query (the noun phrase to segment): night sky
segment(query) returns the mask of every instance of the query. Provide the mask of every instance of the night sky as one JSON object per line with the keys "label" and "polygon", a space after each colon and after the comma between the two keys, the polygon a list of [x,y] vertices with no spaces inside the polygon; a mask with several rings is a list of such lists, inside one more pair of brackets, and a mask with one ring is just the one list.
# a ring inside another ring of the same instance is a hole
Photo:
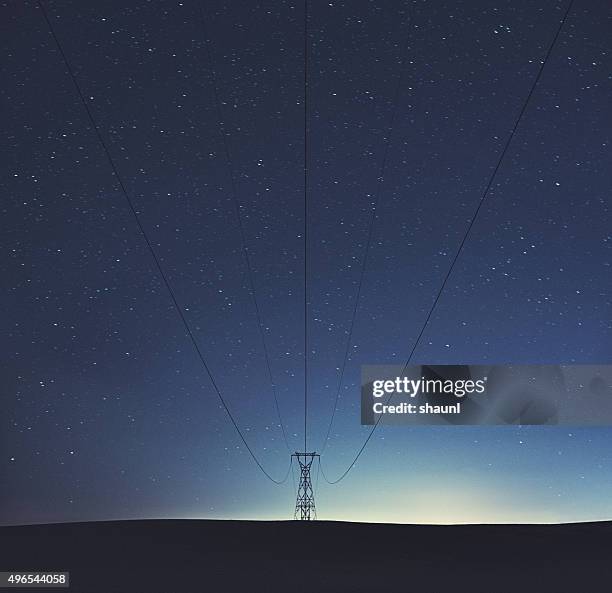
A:
{"label": "night sky", "polygon": [[[151,517],[291,518],[295,499],[292,480],[276,487],[259,472],[229,421],[191,344],[36,2],[1,2],[3,147],[1,265],[3,308],[1,339],[0,523]],[[290,461],[276,413],[251,295],[234,202],[239,202],[281,413],[292,451],[304,445],[304,8],[301,2],[45,1],[46,10],[120,175],[217,382],[247,440],[272,476],[282,478]],[[308,449],[320,450],[331,415],[360,273],[372,206],[378,200],[372,242],[343,386],[323,465],[330,479],[342,474],[370,429],[360,426],[359,365],[405,362],[566,10],[568,1],[309,1],[308,130]],[[612,124],[612,8],[607,0],[576,0],[463,251],[413,358],[415,363],[608,363],[612,350],[612,237],[610,148]],[[612,517],[612,429],[558,428],[380,427],[352,472],[337,486],[327,486],[314,469],[319,518],[403,522],[569,521]],[[231,163],[227,161],[216,102],[214,70]],[[383,184],[377,181],[387,138],[390,142]],[[389,129],[397,86],[401,84],[394,128]]]}

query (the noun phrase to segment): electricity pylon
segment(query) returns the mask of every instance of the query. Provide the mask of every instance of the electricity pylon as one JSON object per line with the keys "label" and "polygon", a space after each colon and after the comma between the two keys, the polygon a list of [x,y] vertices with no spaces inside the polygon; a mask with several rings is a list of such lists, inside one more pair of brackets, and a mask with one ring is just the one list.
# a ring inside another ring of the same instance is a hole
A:
{"label": "electricity pylon", "polygon": [[291,456],[296,458],[300,467],[300,478],[294,515],[294,520],[310,521],[316,519],[316,510],[313,490],[310,473],[311,466],[315,458],[320,456],[314,452],[307,453],[296,452]]}

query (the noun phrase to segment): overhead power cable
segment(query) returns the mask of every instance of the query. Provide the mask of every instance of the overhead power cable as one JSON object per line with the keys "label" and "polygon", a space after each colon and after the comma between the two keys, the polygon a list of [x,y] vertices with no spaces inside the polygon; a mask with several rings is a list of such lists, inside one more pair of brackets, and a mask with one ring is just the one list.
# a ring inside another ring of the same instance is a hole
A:
{"label": "overhead power cable", "polygon": [[290,466],[291,470],[292,480],[294,493],[297,495],[297,487],[296,483],[295,476],[293,461],[293,455],[289,458],[291,458]]}
{"label": "overhead power cable", "polygon": [[327,430],[321,449],[322,455],[328,444],[338,405],[339,397],[342,387],[349,356],[356,319],[361,297],[363,283],[366,271],[373,235],[373,231],[381,195],[383,188],[391,141],[398,111],[398,107],[402,86],[410,36],[407,33],[403,46],[396,89],[393,96],[391,116],[385,140],[377,183],[376,197],[370,213],[370,218],[368,223],[367,238],[363,253],[360,274],[353,308],[349,326],[343,360],[340,369],[340,374],[337,386],[333,408]]}
{"label": "overhead power cable", "polygon": [[[554,48],[573,5],[574,0],[570,0],[550,45],[547,51],[528,94],[519,112],[510,134],[501,152],[497,163],[490,177],[457,250],[418,335],[410,352],[409,356],[402,372],[403,373],[409,365],[448,281],[455,265],[464,247],[478,215],[505,156],[522,118],[538,84],[546,64]],[[329,480],[321,466],[321,473],[325,481],[331,484],[336,484],[345,478],[353,468],[372,437],[382,418],[381,413],[364,442],[347,468],[337,479]],[[387,403],[392,399],[394,394],[390,394]]]}
{"label": "overhead power cable", "polygon": [[217,71],[211,46],[212,42],[209,36],[206,14],[200,0],[199,5],[201,20],[208,60],[212,77],[213,93],[224,153],[229,173],[231,193],[241,240],[242,250],[248,273],[249,289],[252,299],[261,341],[263,346],[265,363],[269,380],[271,387],[277,416],[286,448],[291,453],[291,448],[289,444],[279,405],[277,391],[272,371],[269,353],[267,346],[261,312],[258,302],[250,253],[247,244],[240,204],[239,203],[235,174],[223,112],[222,106],[219,94],[219,87]]}
{"label": "overhead power cable", "polygon": [[117,167],[86,100],[79,83],[61,44],[42,1],[38,0],[37,3],[48,26],[51,35],[55,43],[86,112],[87,116],[101,146],[104,151],[118,185],[125,198],[131,212],[150,252],[160,276],[171,298],[173,304],[179,316],[200,360],[223,407],[240,438],[256,465],[267,478],[276,484],[282,484],[288,479],[291,464],[283,479],[279,480],[272,477],[263,466],[248,443],[229,408],[217,384],[182,310],[150,240],[141,222],[137,212],[122,180]]}
{"label": "overhead power cable", "polygon": [[304,195],[304,309],[303,313],[304,317],[304,452],[307,452],[307,430],[308,408],[308,296],[308,63],[309,65],[308,54],[309,47],[308,38],[308,0],[304,0],[304,79],[303,83],[304,87],[304,141],[303,148],[304,152],[303,173]]}

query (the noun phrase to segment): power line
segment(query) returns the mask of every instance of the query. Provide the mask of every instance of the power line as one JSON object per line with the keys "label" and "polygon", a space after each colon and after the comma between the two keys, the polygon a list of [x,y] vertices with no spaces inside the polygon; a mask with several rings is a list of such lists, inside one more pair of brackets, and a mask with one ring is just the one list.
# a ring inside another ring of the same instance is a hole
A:
{"label": "power line", "polygon": [[334,404],[330,420],[321,450],[321,455],[326,449],[335,417],[346,368],[348,362],[354,327],[361,297],[361,293],[373,236],[373,230],[383,185],[392,136],[398,111],[399,98],[400,98],[410,35],[407,33],[401,55],[400,71],[393,99],[391,116],[383,152],[380,171],[377,180],[378,188],[368,224],[368,231],[357,290],[346,342],[346,346],[337,387]]}
{"label": "power line", "polygon": [[[552,52],[573,5],[574,0],[570,0],[555,35],[541,64],[537,74],[501,153],[496,166],[491,175],[461,242],[459,246],[426,318],[412,348],[402,373],[407,369],[428,324],[457,261],[467,240],[472,228],[504,158],[543,72],[545,66]],[[382,419],[382,415],[380,415],[365,440],[347,469],[336,480],[329,480],[321,467],[321,472],[325,481],[332,485],[341,481],[352,469],[364,450]],[[387,399],[387,404],[392,399],[393,393]]]}
{"label": "power line", "polygon": [[51,35],[63,60],[86,112],[91,125],[104,151],[115,178],[125,198],[154,261],[161,278],[169,293],[174,306],[179,316],[217,395],[231,422],[256,465],[268,479],[277,484],[283,484],[289,476],[288,472],[282,480],[276,480],[267,472],[247,442],[219,389],[181,308],[146,232],[123,182],[116,165],[98,127],[72,68],[41,0],[36,0],[48,26]]}
{"label": "power line", "polygon": [[303,166],[304,178],[304,289],[304,451],[307,452],[307,428],[308,406],[308,198],[308,82],[308,0],[304,0],[304,162]]}
{"label": "power line", "polygon": [[294,493],[298,494],[297,493],[297,488],[295,478],[294,468],[293,459],[293,455],[289,458],[291,459],[290,464],[292,479]]}
{"label": "power line", "polygon": [[248,273],[249,289],[252,298],[260,336],[264,351],[264,357],[268,375],[272,390],[275,407],[284,442],[288,452],[292,452],[288,440],[281,414],[267,346],[260,308],[258,303],[254,280],[254,276],[241,213],[241,207],[238,201],[238,194],[235,179],[235,173],[224,120],[222,107],[219,95],[219,89],[217,72],[214,61],[210,38],[208,34],[207,19],[204,9],[200,0],[199,5],[202,26],[204,34],[206,50],[212,76],[213,92],[222,142],[228,169],[233,202],[238,223],[239,232],[241,239],[242,250]]}

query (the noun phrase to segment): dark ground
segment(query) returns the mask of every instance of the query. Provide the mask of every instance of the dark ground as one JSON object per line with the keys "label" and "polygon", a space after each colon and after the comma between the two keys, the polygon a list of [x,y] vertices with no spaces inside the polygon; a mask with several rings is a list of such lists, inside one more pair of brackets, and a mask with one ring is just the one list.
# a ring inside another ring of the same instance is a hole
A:
{"label": "dark ground", "polygon": [[583,593],[612,591],[612,523],[599,523],[560,525],[424,526],[319,522],[313,523],[176,520],[145,520],[6,527],[0,528],[0,570],[70,570],[72,592],[184,593],[266,592],[397,592],[432,593],[461,592],[479,593],[526,592]]}

